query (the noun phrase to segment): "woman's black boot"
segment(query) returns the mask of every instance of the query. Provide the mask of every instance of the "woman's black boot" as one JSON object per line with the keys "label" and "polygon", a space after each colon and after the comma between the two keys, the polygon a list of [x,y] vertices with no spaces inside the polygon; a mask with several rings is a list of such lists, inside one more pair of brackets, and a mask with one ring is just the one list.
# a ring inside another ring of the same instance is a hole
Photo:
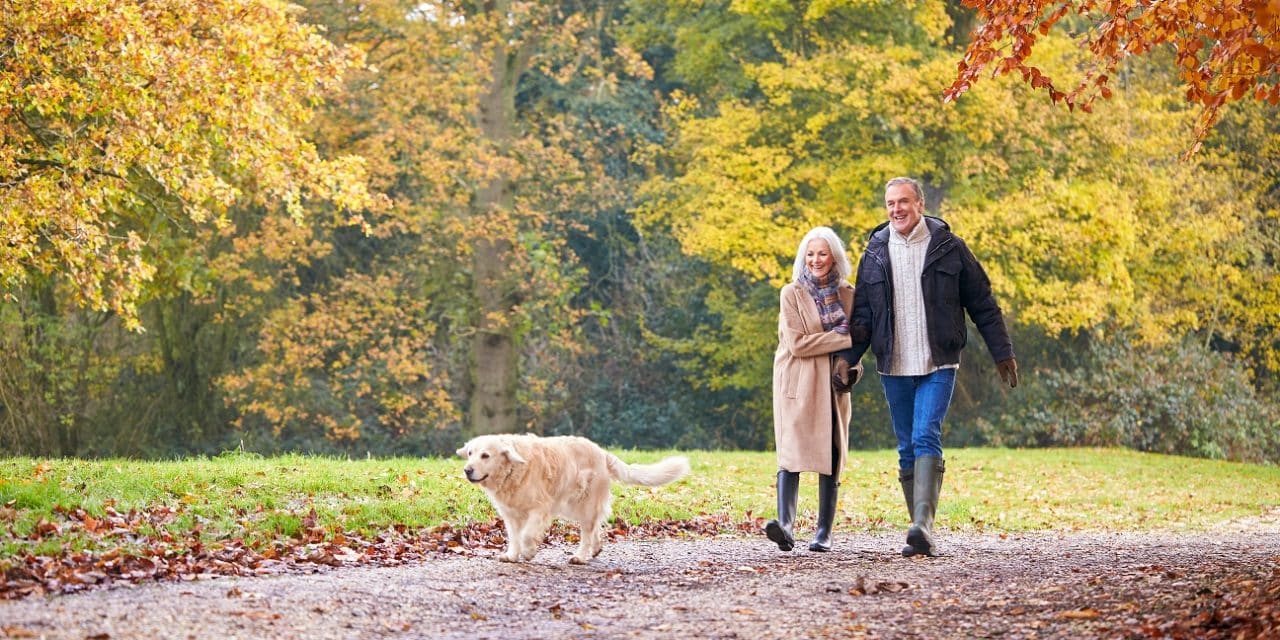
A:
{"label": "woman's black boot", "polygon": [[777,477],[777,487],[778,519],[766,522],[765,531],[768,538],[776,544],[781,551],[791,551],[794,547],[793,525],[795,517],[800,476],[799,472],[791,472],[784,470],[779,470]]}
{"label": "woman's black boot", "polygon": [[819,509],[815,534],[813,541],[809,544],[809,550],[815,552],[826,552],[831,550],[831,536],[838,499],[838,485],[834,475],[820,475],[818,496],[819,500]]}

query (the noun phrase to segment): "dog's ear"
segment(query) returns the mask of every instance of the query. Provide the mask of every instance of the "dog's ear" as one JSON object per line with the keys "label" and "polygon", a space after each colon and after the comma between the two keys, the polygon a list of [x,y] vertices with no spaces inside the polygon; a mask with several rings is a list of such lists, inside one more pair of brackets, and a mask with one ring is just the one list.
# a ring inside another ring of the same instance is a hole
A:
{"label": "dog's ear", "polygon": [[527,463],[527,460],[522,457],[515,449],[513,445],[509,443],[504,443],[500,451],[512,462],[522,464]]}
{"label": "dog's ear", "polygon": [[463,458],[467,458],[468,456],[465,446],[456,450],[456,455]]}

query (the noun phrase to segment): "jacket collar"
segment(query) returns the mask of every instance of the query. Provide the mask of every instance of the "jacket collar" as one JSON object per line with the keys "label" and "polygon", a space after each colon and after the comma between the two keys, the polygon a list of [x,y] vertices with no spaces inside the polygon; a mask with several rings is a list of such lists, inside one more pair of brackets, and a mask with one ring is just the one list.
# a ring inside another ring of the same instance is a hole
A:
{"label": "jacket collar", "polygon": [[[955,246],[952,241],[954,237],[948,224],[939,217],[925,215],[923,219],[928,228],[930,239],[923,268],[928,268],[931,264],[951,250]],[[888,257],[888,245],[890,233],[889,222],[885,221],[876,227],[869,235],[869,241],[865,251],[873,256],[881,264],[887,267]]]}

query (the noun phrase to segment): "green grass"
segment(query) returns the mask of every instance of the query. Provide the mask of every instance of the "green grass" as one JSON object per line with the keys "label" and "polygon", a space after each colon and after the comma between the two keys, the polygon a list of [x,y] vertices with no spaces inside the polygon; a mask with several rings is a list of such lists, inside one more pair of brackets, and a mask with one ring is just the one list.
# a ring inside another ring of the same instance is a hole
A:
{"label": "green grass", "polygon": [[[314,509],[314,527],[367,535],[399,525],[412,529],[490,520],[496,516],[481,492],[461,479],[459,458],[349,460],[296,456],[270,458],[232,455],[172,462],[12,458],[0,460],[0,560],[18,555],[126,547],[135,537],[90,535],[78,527],[61,526],[59,532],[33,536],[41,523],[66,523],[64,512],[79,509],[101,519],[109,506],[119,512],[159,510],[170,515],[150,519],[139,533],[188,538],[194,529],[204,545],[234,539],[264,542],[301,533]],[[938,524],[948,529],[989,531],[1086,530],[1169,531],[1204,530],[1225,522],[1274,512],[1280,504],[1280,468],[1103,449],[959,449],[949,451]],[[771,452],[685,452],[694,467],[688,479],[661,489],[615,485],[614,516],[630,523],[711,515],[737,520],[773,516],[775,459]],[[896,475],[896,455],[891,451],[852,452],[843,480],[841,499],[842,528],[874,530],[903,527],[907,517]],[[800,519],[811,519],[816,506],[816,475],[804,473],[801,486]],[[615,451],[628,463],[652,462],[672,452]]]}

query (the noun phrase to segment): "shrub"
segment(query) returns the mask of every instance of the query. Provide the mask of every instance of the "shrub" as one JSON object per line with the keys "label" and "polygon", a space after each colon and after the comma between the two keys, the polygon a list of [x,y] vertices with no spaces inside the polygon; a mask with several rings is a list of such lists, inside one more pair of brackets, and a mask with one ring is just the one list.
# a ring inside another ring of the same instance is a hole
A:
{"label": "shrub", "polygon": [[1158,349],[1131,345],[1124,341],[1096,342],[1088,349],[1086,361],[1075,368],[1035,372],[1021,402],[1002,417],[982,425],[981,430],[990,444],[1001,446],[1052,446],[1056,445],[1123,446],[1145,451],[1252,462],[1280,463],[1280,406],[1255,392],[1249,371],[1231,355],[1210,350],[1199,343],[1188,340]]}

